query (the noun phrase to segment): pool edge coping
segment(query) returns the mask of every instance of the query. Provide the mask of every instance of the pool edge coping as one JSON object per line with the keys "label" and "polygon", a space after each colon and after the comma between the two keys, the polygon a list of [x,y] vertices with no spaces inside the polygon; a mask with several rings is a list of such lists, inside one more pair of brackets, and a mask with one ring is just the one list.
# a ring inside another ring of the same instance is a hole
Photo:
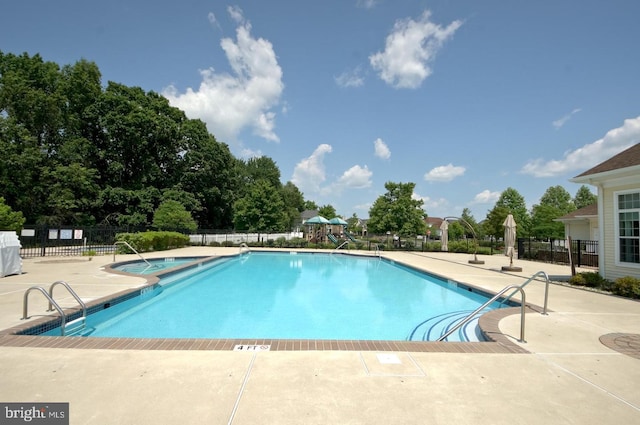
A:
{"label": "pool edge coping", "polygon": [[[531,353],[514,342],[515,338],[502,333],[499,328],[499,323],[503,318],[521,312],[518,306],[490,311],[480,316],[478,325],[488,341],[478,342],[399,341],[371,340],[262,339],[210,339],[188,338],[117,338],[31,335],[21,333],[39,326],[59,327],[60,316],[54,315],[47,315],[21,325],[14,326],[0,331],[0,346],[7,347],[69,348],[90,349],[151,350],[203,350],[228,351],[239,345],[268,345],[271,351],[392,351],[415,352],[480,353]],[[234,257],[243,253],[228,255],[203,257],[198,261],[155,274],[135,275],[111,268],[114,263],[104,266],[105,272],[144,277],[147,282],[138,287],[125,290],[93,300],[87,304],[87,311],[108,303],[121,302],[138,295],[147,288],[157,286],[162,275],[176,273],[209,261],[225,257]],[[69,320],[80,316],[81,308],[68,308],[64,310]],[[454,281],[483,294],[491,294],[491,291],[466,283]],[[419,271],[434,274],[397,260],[389,260]],[[539,307],[527,303],[527,313],[540,311]],[[445,279],[451,279],[438,275],[434,275]]]}

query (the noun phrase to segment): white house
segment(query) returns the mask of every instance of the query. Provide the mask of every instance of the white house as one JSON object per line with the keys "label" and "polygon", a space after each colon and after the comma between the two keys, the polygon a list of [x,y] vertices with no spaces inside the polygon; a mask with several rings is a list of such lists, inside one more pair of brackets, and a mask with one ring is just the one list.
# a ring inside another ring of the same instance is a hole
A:
{"label": "white house", "polygon": [[599,253],[599,271],[602,276],[610,280],[614,280],[620,277],[629,276],[640,278],[640,143],[639,143],[571,179],[572,182],[596,186],[598,199],[597,205]]}
{"label": "white house", "polygon": [[599,240],[598,213],[597,203],[592,204],[576,210],[555,220],[564,224],[565,236],[569,237],[573,240]]}

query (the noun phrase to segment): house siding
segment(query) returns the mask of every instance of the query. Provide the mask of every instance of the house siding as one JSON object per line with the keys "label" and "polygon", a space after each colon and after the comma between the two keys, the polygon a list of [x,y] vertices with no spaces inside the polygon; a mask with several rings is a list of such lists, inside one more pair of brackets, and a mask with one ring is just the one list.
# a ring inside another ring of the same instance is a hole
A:
{"label": "house siding", "polygon": [[604,255],[605,259],[604,268],[601,272],[602,276],[609,280],[614,281],[618,278],[626,276],[632,276],[640,278],[640,268],[636,267],[625,267],[623,264],[617,263],[616,252],[617,237],[616,236],[616,218],[615,213],[616,193],[620,191],[631,190],[635,190],[640,191],[640,187],[636,184],[630,184],[628,185],[605,188],[603,193],[604,203],[604,218],[605,228],[604,233],[605,237],[604,250]]}

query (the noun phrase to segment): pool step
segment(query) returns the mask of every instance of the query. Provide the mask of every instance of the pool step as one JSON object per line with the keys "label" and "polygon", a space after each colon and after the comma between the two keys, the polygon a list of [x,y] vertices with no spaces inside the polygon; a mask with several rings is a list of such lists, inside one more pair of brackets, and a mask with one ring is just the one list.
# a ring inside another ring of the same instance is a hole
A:
{"label": "pool step", "polygon": [[[431,317],[417,325],[409,334],[406,340],[413,341],[436,341],[450,329],[459,322],[468,316],[474,310],[463,310],[443,314]],[[447,338],[447,341],[454,341],[465,342],[480,341],[484,340],[478,327],[478,320],[480,313],[475,318],[461,328],[456,332]]]}
{"label": "pool step", "polygon": [[65,332],[65,336],[71,336],[76,335],[80,333],[85,329],[86,325],[86,317],[82,316],[78,318],[66,323],[64,328]]}

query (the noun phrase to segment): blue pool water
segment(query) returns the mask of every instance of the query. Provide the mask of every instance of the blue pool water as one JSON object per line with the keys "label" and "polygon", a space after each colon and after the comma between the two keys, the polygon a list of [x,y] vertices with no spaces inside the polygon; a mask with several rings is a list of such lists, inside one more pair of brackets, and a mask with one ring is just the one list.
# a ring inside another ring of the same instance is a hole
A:
{"label": "blue pool water", "polygon": [[[160,280],[160,285],[144,294],[89,316],[84,335],[99,337],[190,338],[338,339],[375,340],[422,340],[443,317],[476,309],[488,298],[438,278],[382,259],[337,254],[285,253],[266,253],[252,252],[241,256],[223,259],[200,265],[189,272],[181,272]],[[433,334],[427,339],[438,339]]]}
{"label": "blue pool water", "polygon": [[144,275],[157,273],[190,263],[198,259],[199,258],[183,258],[165,257],[167,258],[149,259],[146,262],[141,260],[122,264],[114,267],[115,270],[135,274],[142,274]]}

